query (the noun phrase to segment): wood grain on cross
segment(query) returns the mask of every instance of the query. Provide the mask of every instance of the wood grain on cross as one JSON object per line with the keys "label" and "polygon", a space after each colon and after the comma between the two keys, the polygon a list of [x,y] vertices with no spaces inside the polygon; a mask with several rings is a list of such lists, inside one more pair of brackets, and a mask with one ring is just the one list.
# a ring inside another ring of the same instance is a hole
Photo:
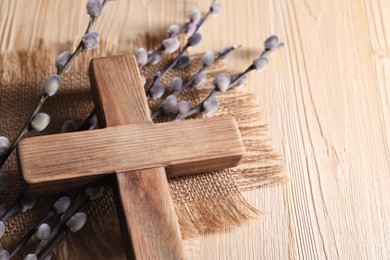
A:
{"label": "wood grain on cross", "polygon": [[136,60],[130,56],[118,56],[120,57],[95,59],[91,62],[90,71],[91,86],[99,122],[101,129],[91,131],[61,134],[29,138],[22,141],[18,148],[18,158],[23,176],[29,188],[36,191],[54,191],[59,192],[84,186],[115,172],[118,195],[118,213],[125,242],[131,243],[131,247],[125,244],[127,257],[139,259],[185,259],[181,236],[173,203],[169,193],[167,176],[180,176],[236,166],[244,154],[244,148],[236,122],[233,118],[223,118],[206,120],[202,119],[158,124],[152,124],[150,113]]}

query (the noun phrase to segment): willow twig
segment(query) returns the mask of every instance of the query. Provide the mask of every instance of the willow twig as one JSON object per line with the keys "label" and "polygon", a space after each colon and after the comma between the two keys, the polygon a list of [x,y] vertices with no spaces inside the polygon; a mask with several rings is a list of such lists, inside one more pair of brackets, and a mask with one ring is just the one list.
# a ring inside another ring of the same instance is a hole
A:
{"label": "willow twig", "polygon": [[[207,68],[211,66],[212,64],[203,63],[197,72],[188,79],[183,85],[180,89],[174,91],[171,95],[175,96],[176,97],[193,84],[194,79],[207,69]],[[214,62],[213,63],[217,62],[220,60],[225,58],[228,54],[236,49],[241,47],[241,45],[236,45],[225,49],[220,52],[218,52],[217,57],[216,57]],[[163,111],[163,109],[161,105],[160,106],[157,110],[153,112],[151,116],[152,120],[156,119]]]}
{"label": "willow twig", "polygon": [[183,120],[184,119],[197,113],[203,112],[205,108],[205,103],[213,99],[217,95],[222,92],[233,89],[233,88],[238,87],[237,83],[246,76],[249,72],[254,70],[261,71],[268,65],[268,61],[267,56],[272,52],[282,47],[284,44],[279,42],[279,38],[274,35],[266,39],[264,43],[265,47],[264,51],[260,54],[259,58],[255,59],[251,65],[244,71],[236,75],[234,79],[230,83],[226,89],[222,90],[218,88],[218,84],[219,83],[215,82],[215,87],[208,96],[195,107],[185,113],[179,114],[176,116],[175,121]]}
{"label": "willow twig", "polygon": [[[213,7],[217,2],[217,0],[213,0],[211,4],[207,13],[196,23],[196,27],[194,31],[193,31],[191,35],[199,31],[199,30],[204,24],[211,14],[213,14]],[[146,63],[141,65],[140,68],[141,70],[144,66],[148,65],[153,62],[154,59],[156,55],[160,55],[164,49],[164,45],[161,45],[160,47],[155,50],[151,53],[149,55]],[[177,37],[181,34],[185,33],[189,28],[189,25],[193,22],[190,20],[183,25],[180,30],[169,36],[172,37]]]}
{"label": "willow twig", "polygon": [[[46,102],[49,97],[47,94],[43,94],[35,108],[19,133],[12,143],[8,150],[1,156],[0,161],[0,169],[4,164],[21,139],[29,132],[29,127],[31,122],[39,111],[40,111],[42,107]],[[63,66],[57,68],[57,75],[60,76],[63,74],[75,58],[77,56],[86,49],[84,44],[81,39],[75,51],[71,55],[70,57]],[[94,16],[94,17],[91,16],[86,30],[84,34],[85,35],[90,32],[93,26],[96,22],[98,17]],[[103,8],[109,0],[104,0],[102,4],[102,8]]]}
{"label": "willow twig", "polygon": [[40,220],[40,221],[36,223],[36,225],[27,232],[17,243],[13,249],[9,252],[10,258],[16,254],[27,242],[36,232],[41,224],[45,223],[54,216],[54,212],[53,210],[49,210]]}
{"label": "willow twig", "polygon": [[200,42],[202,38],[201,34],[197,33],[194,33],[187,41],[186,45],[176,57],[173,61],[170,62],[168,66],[164,69],[162,73],[158,73],[154,78],[152,83],[148,91],[147,92],[147,97],[148,99],[152,98],[151,96],[151,92],[152,88],[156,86],[157,83],[173,68],[177,65],[177,63],[187,50],[187,49],[196,45]]}
{"label": "willow twig", "polygon": [[79,211],[81,207],[83,207],[88,201],[88,196],[84,194],[79,199],[79,200],[64,213],[61,218],[59,222],[52,230],[49,237],[45,240],[40,242],[38,246],[35,249],[33,253],[38,256],[51,242],[59,233],[64,227],[65,223],[69,220],[69,218],[73,216],[75,212]]}
{"label": "willow twig", "polygon": [[[214,88],[208,96],[194,108],[187,112],[182,114],[178,114],[175,119],[175,121],[183,120],[184,119],[197,113],[199,113],[203,111],[205,102],[206,102],[209,100],[210,100],[220,93],[222,92],[216,88]],[[251,64],[244,72],[240,73],[238,77],[230,83],[230,89],[241,79],[248,73],[254,69],[254,68]]]}

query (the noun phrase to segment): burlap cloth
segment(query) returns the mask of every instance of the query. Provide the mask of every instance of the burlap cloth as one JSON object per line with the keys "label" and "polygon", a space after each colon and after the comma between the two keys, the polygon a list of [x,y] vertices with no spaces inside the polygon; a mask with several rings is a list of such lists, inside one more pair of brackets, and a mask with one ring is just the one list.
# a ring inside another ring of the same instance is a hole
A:
{"label": "burlap cloth", "polygon": [[[253,96],[240,89],[218,96],[222,108],[214,116],[230,115],[237,119],[247,152],[242,162],[237,168],[179,178],[174,178],[169,180],[171,194],[175,205],[183,237],[187,238],[201,233],[218,231],[238,225],[258,214],[257,210],[247,203],[241,194],[243,190],[257,188],[284,180],[283,168],[279,159],[268,145],[265,133],[266,127],[261,124],[259,109]],[[0,61],[0,134],[14,138],[37,103],[39,97],[42,80],[55,71],[53,62],[57,54],[41,46],[37,51],[2,54]],[[87,225],[79,233],[69,235],[56,250],[56,259],[120,259],[124,257],[112,189],[108,187],[102,197],[89,205]],[[66,120],[73,119],[80,123],[93,107],[89,90],[89,82],[87,74],[88,62],[91,57],[118,54],[113,51],[106,51],[103,43],[97,50],[82,54],[74,63],[72,71],[64,76],[61,91],[46,103],[43,110],[51,115],[52,121],[50,125],[42,134],[58,133]],[[3,248],[11,249],[15,242],[21,238],[35,222],[50,206],[55,196],[50,195],[39,198],[36,207],[26,213],[17,215],[7,222],[7,232],[0,240]],[[11,185],[0,193],[0,202],[10,205],[23,187],[18,172],[14,152],[3,169],[11,175]],[[186,91],[180,98],[188,100],[194,105],[200,101],[211,89],[213,76],[225,69],[224,64],[220,63],[207,70],[209,80],[200,91]],[[199,56],[193,56],[191,65],[183,70],[173,70],[162,82],[169,83],[174,76],[181,76],[184,80],[199,68]],[[161,70],[163,64],[148,67],[141,72],[151,79],[155,72]],[[79,193],[75,192],[70,195],[75,200]],[[64,50],[70,50],[72,46],[64,46]],[[36,241],[30,241],[30,246],[35,245]],[[19,256],[23,256],[25,249]]]}

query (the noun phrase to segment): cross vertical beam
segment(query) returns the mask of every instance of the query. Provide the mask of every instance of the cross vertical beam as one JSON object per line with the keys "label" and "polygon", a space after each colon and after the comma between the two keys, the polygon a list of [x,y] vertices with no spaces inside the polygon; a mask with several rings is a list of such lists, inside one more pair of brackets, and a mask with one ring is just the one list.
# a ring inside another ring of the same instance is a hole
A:
{"label": "cross vertical beam", "polygon": [[[128,259],[184,259],[185,257],[181,235],[173,203],[170,196],[168,183],[164,167],[159,167],[140,171],[128,172],[117,172],[116,177],[119,201],[118,210],[121,226],[122,234],[126,244],[125,248]],[[134,57],[122,56],[114,59],[106,58],[93,59],[90,66],[90,73],[91,87],[100,127],[106,127],[138,123],[152,124],[149,109],[137,64]],[[127,245],[131,244],[132,248]]]}

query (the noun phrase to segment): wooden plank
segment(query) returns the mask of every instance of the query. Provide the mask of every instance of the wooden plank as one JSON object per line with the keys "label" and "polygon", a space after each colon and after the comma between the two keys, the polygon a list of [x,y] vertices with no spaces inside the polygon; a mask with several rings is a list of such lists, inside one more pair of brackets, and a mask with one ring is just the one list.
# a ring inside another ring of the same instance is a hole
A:
{"label": "wooden plank", "polygon": [[140,123],[151,122],[149,106],[145,97],[145,92],[141,82],[141,77],[138,68],[133,68],[137,63],[134,56],[125,55],[123,56],[116,56],[115,59],[109,57],[97,58],[91,60],[89,72],[95,107],[97,109],[98,121],[101,127]]}
{"label": "wooden plank", "polygon": [[129,259],[134,259],[133,255],[138,259],[184,259],[185,255],[181,238],[175,210],[172,201],[170,197],[169,188],[164,168],[160,167],[141,171],[121,173],[116,175],[117,182],[120,198],[121,207],[118,209],[124,213],[119,216],[126,216],[125,218],[121,217],[120,222],[122,226],[121,230],[125,237],[130,233],[130,241],[133,246],[134,250],[127,254]]}
{"label": "wooden plank", "polygon": [[[128,259],[186,259],[185,255],[182,238],[173,203],[170,194],[166,175],[164,167],[158,167],[141,171],[131,172],[126,167],[123,172],[116,168],[116,179],[117,185],[116,189],[118,216],[120,222],[125,251]],[[151,126],[152,122],[145,94],[144,88],[141,83],[140,73],[135,58],[130,56],[94,59],[90,66],[90,74],[91,88],[98,114],[99,122],[102,127],[113,127],[126,124],[133,124],[142,122],[140,130],[144,132],[145,127]],[[142,150],[155,147],[154,143],[144,143],[143,147],[123,159],[126,161]],[[148,161],[154,158],[149,156],[144,160]],[[145,142],[152,136],[145,137]],[[126,151],[131,146],[124,146]],[[131,133],[126,134],[131,137]],[[161,158],[161,153],[157,156]]]}
{"label": "wooden plank", "polygon": [[192,174],[211,170],[227,168],[236,166],[242,157],[245,151],[235,120],[231,118],[217,118],[208,120],[203,119],[169,123],[153,124],[140,123],[136,124],[111,127],[90,131],[42,136],[24,139],[19,145],[18,152],[22,173],[26,182],[30,185],[43,182],[60,182],[67,179],[84,178],[96,175],[103,175],[130,170],[146,169],[163,166],[167,167],[168,176],[176,176]]}

